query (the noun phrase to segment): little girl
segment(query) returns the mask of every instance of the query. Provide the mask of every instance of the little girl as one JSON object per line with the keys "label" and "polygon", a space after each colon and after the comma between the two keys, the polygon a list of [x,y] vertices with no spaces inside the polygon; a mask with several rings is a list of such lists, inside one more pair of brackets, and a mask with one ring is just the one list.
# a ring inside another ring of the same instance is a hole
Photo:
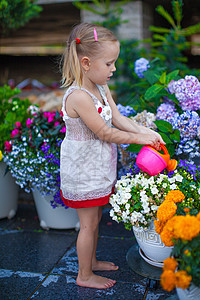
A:
{"label": "little girl", "polygon": [[138,125],[132,120],[121,115],[112,97],[107,84],[116,69],[115,64],[119,54],[120,48],[119,42],[110,30],[93,24],[83,23],[73,28],[68,40],[63,63],[63,86],[69,87],[64,96],[62,110],[66,128],[66,136],[61,145],[61,164],[60,168],[61,182],[61,193],[63,201],[67,206],[77,209],[80,222],[80,229],[77,241],[77,250],[79,265],[79,271],[76,282],[80,286],[102,289],[112,287],[116,281],[111,279],[95,275],[92,271],[117,270],[118,266],[111,262],[97,261],[96,253],[98,234],[98,227],[101,217],[103,205],[107,204],[114,187],[116,180],[117,152],[116,144],[127,143],[133,143],[152,146],[159,150],[159,145],[164,143],[160,135],[149,129]]}

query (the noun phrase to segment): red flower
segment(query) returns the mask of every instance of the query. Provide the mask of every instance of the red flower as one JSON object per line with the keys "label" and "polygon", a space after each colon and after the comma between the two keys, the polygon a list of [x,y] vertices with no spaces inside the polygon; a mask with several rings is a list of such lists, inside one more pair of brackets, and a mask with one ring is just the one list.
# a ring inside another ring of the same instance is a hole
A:
{"label": "red flower", "polygon": [[61,115],[63,118],[64,113],[63,115],[63,111],[61,111],[60,113],[60,117]]}
{"label": "red flower", "polygon": [[102,107],[99,107],[98,110],[99,115],[102,111]]}
{"label": "red flower", "polygon": [[10,152],[12,151],[12,143],[8,141],[5,141],[5,151]]}

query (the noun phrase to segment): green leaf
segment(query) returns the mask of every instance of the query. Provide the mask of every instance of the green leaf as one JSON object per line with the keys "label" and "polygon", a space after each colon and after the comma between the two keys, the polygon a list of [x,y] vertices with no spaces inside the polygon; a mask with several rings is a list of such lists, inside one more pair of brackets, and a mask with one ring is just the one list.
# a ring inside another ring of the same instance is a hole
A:
{"label": "green leaf", "polygon": [[144,78],[148,80],[147,81],[152,85],[155,84],[158,80],[159,79],[159,75],[154,72],[156,71],[148,70],[144,72],[143,71]]}
{"label": "green leaf", "polygon": [[151,31],[159,33],[170,33],[170,29],[165,28],[161,27],[150,26],[149,29]]}
{"label": "green leaf", "polygon": [[174,21],[170,14],[165,10],[163,6],[159,5],[160,6],[156,7],[156,11],[162,16],[171,24],[173,28],[176,28],[175,22]]}
{"label": "green leaf", "polygon": [[164,36],[157,34],[155,34],[154,33],[153,38],[161,41],[166,42],[167,40]]}
{"label": "green leaf", "polygon": [[165,143],[168,144],[173,144],[173,143],[165,133],[161,132],[159,132],[159,133],[162,137]]}
{"label": "green leaf", "polygon": [[154,121],[154,122],[158,129],[159,130],[162,132],[167,133],[173,133],[173,129],[172,125],[168,122],[163,120],[158,120]]}
{"label": "green leaf", "polygon": [[166,75],[166,84],[170,84],[168,83],[170,82],[175,78],[176,78],[179,72],[179,70],[174,70],[176,71],[173,71],[170,73]]}
{"label": "green leaf", "polygon": [[180,131],[177,129],[176,128],[172,134],[170,134],[170,138],[173,140],[178,141],[176,142],[180,142]]}
{"label": "green leaf", "polygon": [[164,72],[161,76],[159,80],[161,82],[159,83],[165,84],[166,82],[166,72]]}
{"label": "green leaf", "polygon": [[154,85],[147,89],[144,96],[145,99],[148,100],[156,96],[160,91],[164,89],[164,87],[162,85],[158,84],[154,84]]}
{"label": "green leaf", "polygon": [[143,146],[143,145],[134,144],[130,144],[126,150],[130,152],[139,153]]}

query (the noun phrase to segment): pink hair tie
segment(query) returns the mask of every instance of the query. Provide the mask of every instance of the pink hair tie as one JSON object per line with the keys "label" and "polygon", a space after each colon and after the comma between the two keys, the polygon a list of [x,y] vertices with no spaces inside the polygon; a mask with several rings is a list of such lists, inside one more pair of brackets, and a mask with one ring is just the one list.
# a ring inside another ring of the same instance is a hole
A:
{"label": "pink hair tie", "polygon": [[96,29],[94,27],[94,38],[96,42],[98,41]]}
{"label": "pink hair tie", "polygon": [[80,43],[80,39],[76,38],[75,41],[76,39],[76,44],[79,44]]}

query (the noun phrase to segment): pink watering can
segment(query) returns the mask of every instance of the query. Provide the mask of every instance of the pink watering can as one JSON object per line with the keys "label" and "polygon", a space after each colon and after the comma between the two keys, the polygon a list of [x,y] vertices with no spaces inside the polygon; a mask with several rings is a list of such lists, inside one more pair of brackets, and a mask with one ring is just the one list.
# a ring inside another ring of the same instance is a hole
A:
{"label": "pink watering can", "polygon": [[160,146],[164,153],[165,154],[161,154],[160,152],[153,148],[149,146],[144,146],[140,151],[138,154],[136,161],[137,166],[143,171],[147,173],[151,176],[154,176],[160,173],[163,169],[167,168],[168,171],[172,171],[176,169],[177,165],[177,161],[174,159],[170,159],[170,156],[165,146],[161,144]]}

